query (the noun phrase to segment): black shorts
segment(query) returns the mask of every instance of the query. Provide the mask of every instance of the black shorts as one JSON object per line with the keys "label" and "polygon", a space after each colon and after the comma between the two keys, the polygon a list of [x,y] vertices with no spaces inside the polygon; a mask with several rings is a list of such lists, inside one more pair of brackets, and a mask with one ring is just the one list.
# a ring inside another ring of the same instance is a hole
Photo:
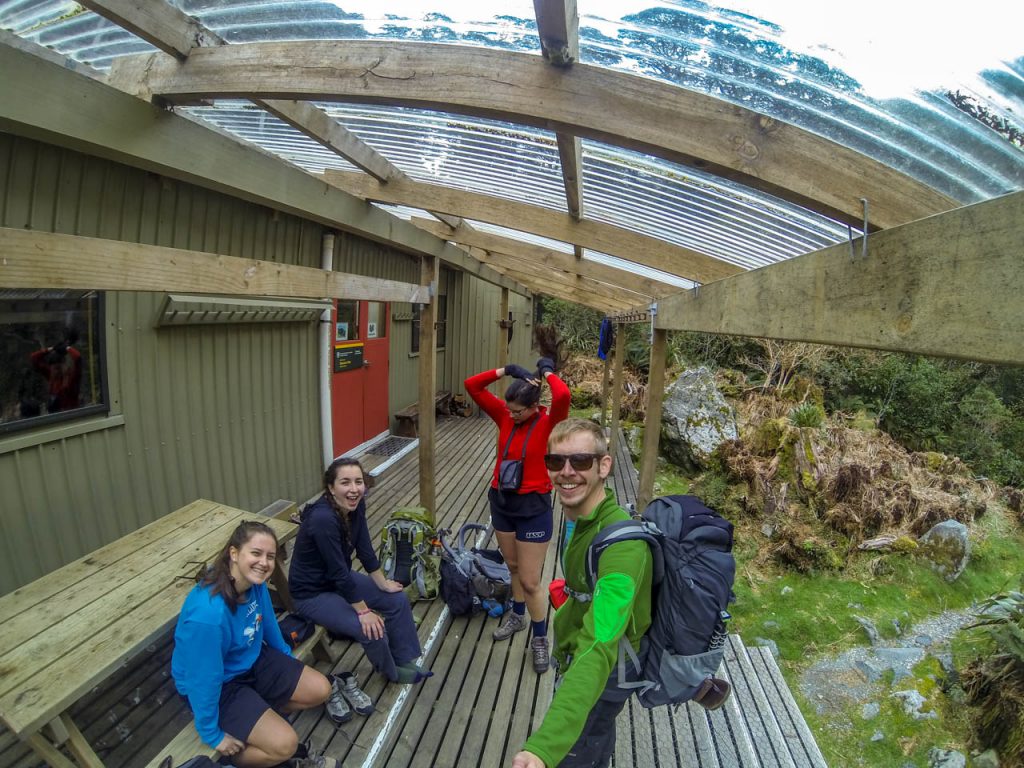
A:
{"label": "black shorts", "polygon": [[515,532],[516,540],[531,543],[544,543],[551,540],[553,529],[553,511],[550,495],[536,492],[520,494],[512,492],[503,492],[492,487],[487,494],[490,504],[492,525],[495,531],[506,533]]}
{"label": "black shorts", "polygon": [[223,684],[219,704],[219,726],[226,733],[246,742],[257,722],[268,709],[281,710],[293,696],[305,665],[301,661],[265,644],[258,658],[249,670]]}

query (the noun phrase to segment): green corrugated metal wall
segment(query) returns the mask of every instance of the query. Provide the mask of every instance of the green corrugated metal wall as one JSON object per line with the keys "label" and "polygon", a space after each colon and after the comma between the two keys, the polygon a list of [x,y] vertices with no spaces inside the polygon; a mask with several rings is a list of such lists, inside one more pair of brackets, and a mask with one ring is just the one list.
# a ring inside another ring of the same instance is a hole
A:
{"label": "green corrugated metal wall", "polygon": [[[200,496],[256,511],[277,498],[305,499],[316,489],[320,471],[316,324],[292,323],[154,328],[162,293],[107,293],[108,371],[112,418],[92,420],[100,427],[83,432],[82,423],[0,437],[0,595],[7,592]],[[286,214],[118,164],[0,133],[0,225],[122,240],[319,267],[323,227]],[[498,288],[464,274],[442,270],[441,292],[448,294],[448,342],[438,359],[439,386],[459,393],[464,376],[496,364]],[[336,270],[415,283],[419,281],[418,259],[358,238],[340,234],[335,243]],[[409,354],[411,322],[392,322],[390,396],[392,411],[416,400],[417,358]],[[511,306],[518,319],[511,360],[529,360],[530,301],[513,294]],[[395,304],[391,313],[409,311],[409,305]]]}

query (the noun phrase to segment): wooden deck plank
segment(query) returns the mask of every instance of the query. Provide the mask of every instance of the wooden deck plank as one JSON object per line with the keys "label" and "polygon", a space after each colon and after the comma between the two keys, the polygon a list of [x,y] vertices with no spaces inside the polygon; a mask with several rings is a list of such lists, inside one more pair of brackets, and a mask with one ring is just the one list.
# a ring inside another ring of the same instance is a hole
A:
{"label": "wooden deck plank", "polygon": [[[426,661],[437,676],[418,686],[395,686],[373,672],[359,644],[341,639],[329,646],[334,661],[315,664],[322,671],[354,671],[375,703],[375,712],[336,729],[320,708],[301,713],[293,722],[298,734],[348,766],[505,766],[543,719],[551,698],[554,674],[537,675],[532,671],[528,632],[518,633],[508,642],[495,643],[490,636],[499,623],[483,614],[469,619],[444,619],[444,604],[440,600],[414,605],[421,643],[440,625],[440,634]],[[752,704],[747,699],[754,673],[761,682],[763,699],[776,710],[778,731],[792,753],[798,752],[793,734],[806,732],[808,763],[794,758],[795,768],[825,768],[825,764],[775,664],[756,649],[744,665],[730,657],[723,668],[723,677],[738,679],[734,694],[724,708],[710,714],[695,704],[649,711],[631,701],[616,722],[618,742],[614,763],[617,768],[659,766],[663,768],[764,768],[745,725]],[[130,742],[115,744],[103,755],[108,768],[141,768],[181,727],[182,706],[175,695],[160,707],[140,704],[136,711],[128,709],[135,689],[151,691],[150,698],[161,696],[167,681],[139,683],[141,673],[131,668],[117,686],[92,693],[75,714],[95,748],[117,737],[117,725],[125,724],[154,743],[138,746]],[[496,427],[486,418],[440,417],[436,450],[438,524],[455,529],[467,519],[489,521],[486,494],[494,459]],[[368,518],[374,542],[389,513],[398,506],[418,506],[418,458],[415,451],[395,464],[382,476],[368,501]],[[636,473],[620,438],[612,482],[621,503],[636,498]],[[31,768],[40,762],[7,734],[0,734],[0,764]],[[558,571],[557,544],[553,543],[545,567],[544,582]],[[20,750],[25,757],[23,765],[3,761]],[[556,506],[556,526],[560,536],[565,524]],[[118,724],[103,721],[110,711],[118,712]],[[169,636],[155,652],[169,654]],[[147,669],[151,675],[156,661],[150,658]]]}
{"label": "wooden deck plank", "polygon": [[[785,682],[775,659],[769,648],[747,648],[752,660],[756,662],[759,678],[771,698],[776,717],[788,724],[788,728],[783,728],[786,739],[795,760],[801,751],[806,761],[797,759],[798,765],[808,765],[814,768],[827,768],[826,762],[788,686]],[[800,741],[798,749],[794,740]]]}
{"label": "wooden deck plank", "polygon": [[785,740],[754,670],[742,642],[734,635],[730,635],[726,651],[729,657],[731,678],[734,689],[734,694],[745,702],[745,706],[741,709],[759,759],[764,768],[795,768],[794,762],[785,746]]}

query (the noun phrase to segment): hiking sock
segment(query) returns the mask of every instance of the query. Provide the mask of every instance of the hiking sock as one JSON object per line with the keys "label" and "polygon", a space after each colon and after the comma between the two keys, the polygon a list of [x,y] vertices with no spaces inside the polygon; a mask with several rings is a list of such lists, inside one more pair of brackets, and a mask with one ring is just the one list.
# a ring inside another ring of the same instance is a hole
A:
{"label": "hiking sock", "polygon": [[531,621],[531,625],[532,633],[534,638],[546,637],[547,625],[546,619],[539,621]]}
{"label": "hiking sock", "polygon": [[420,682],[432,676],[433,672],[417,665],[412,662],[396,666],[398,678],[397,682],[401,684],[412,684]]}
{"label": "hiking sock", "polygon": [[525,601],[521,602],[513,601],[512,605],[512,609],[514,613],[520,616],[525,615],[526,607]]}

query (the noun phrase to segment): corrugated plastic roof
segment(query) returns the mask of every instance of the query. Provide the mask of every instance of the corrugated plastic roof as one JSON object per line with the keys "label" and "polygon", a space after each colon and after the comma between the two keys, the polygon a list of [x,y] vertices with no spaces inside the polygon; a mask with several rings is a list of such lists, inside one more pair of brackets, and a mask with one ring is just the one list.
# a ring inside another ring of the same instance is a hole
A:
{"label": "corrugated plastic roof", "polygon": [[[903,51],[908,63],[876,79],[854,52],[831,39],[856,20],[823,15],[817,31],[792,11],[793,2],[757,2],[758,19],[744,8],[713,7],[701,2],[579,1],[581,60],[697,90],[793,124],[875,158],[965,204],[1024,187],[1024,124],[1024,37],[1004,53],[996,43],[998,24],[1020,29],[1023,12],[981,2],[954,13],[930,7],[926,12],[962,32],[962,44],[941,53],[950,66],[928,81],[899,88],[900,75],[915,76],[914,57],[924,58],[936,41],[907,34]],[[670,241],[750,270],[846,239],[848,227],[756,190],[656,158],[585,139],[583,146],[584,216]],[[528,127],[452,114],[382,106],[322,104],[327,112],[414,179],[567,210],[554,133]],[[386,39],[445,42],[540,53],[532,2],[528,0],[476,0],[472,3],[368,2],[180,0],[174,4],[231,43],[307,39]],[[0,27],[102,70],[116,57],[153,50],[147,43],[70,1],[0,3]],[[250,103],[225,101],[187,111],[312,172],[333,168],[354,170],[346,161]],[[988,29],[989,61],[978,69],[967,50],[975,29]],[[987,7],[998,9],[998,19],[979,19]],[[871,2],[849,14],[870,13]],[[880,46],[872,55],[887,63]],[[538,238],[502,231],[537,243]],[[965,69],[952,68],[963,57]]]}

